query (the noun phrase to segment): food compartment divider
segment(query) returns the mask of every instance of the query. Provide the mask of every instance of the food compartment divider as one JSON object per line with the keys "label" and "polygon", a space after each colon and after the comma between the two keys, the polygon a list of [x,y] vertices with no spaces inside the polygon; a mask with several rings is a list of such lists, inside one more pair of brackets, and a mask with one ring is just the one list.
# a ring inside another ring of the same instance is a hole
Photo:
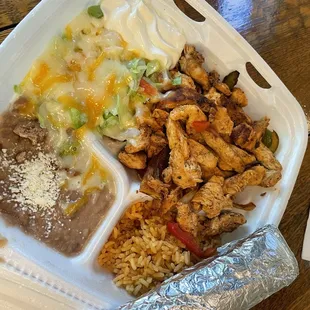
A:
{"label": "food compartment divider", "polygon": [[[203,22],[196,22],[187,17],[175,4],[173,0],[153,0],[149,1],[160,14],[175,22],[178,27],[183,29],[188,43],[194,44],[205,57],[208,70],[216,69],[223,77],[232,70],[237,70],[241,73],[238,85],[245,90],[249,100],[248,113],[255,119],[268,115],[271,119],[270,127],[278,132],[280,139],[280,145],[276,155],[283,165],[283,178],[275,189],[249,188],[236,199],[241,202],[255,201],[257,208],[253,211],[246,214],[248,222],[233,233],[225,236],[224,241],[244,237],[266,223],[278,224],[282,216],[296,179],[307,144],[307,128],[305,116],[299,104],[275,74],[247,42],[212,8],[203,0],[186,0],[207,19]],[[124,169],[120,163],[108,152],[95,135],[88,135],[89,142],[94,150],[115,176],[117,200],[96,232],[82,253],[74,258],[66,258],[27,236],[22,236],[25,244],[23,248],[9,247],[0,250],[0,256],[5,258],[7,268],[41,283],[54,288],[70,297],[76,298],[101,309],[112,309],[132,298],[112,284],[112,275],[101,270],[96,262],[101,248],[128,205],[144,195],[135,193],[140,185],[133,172]],[[93,4],[97,4],[98,0],[87,1],[83,0],[43,0],[13,31],[0,47],[0,110],[3,111],[12,97],[13,85],[19,83],[25,75],[33,62],[41,53],[54,35],[61,32],[65,25],[84,9]],[[245,66],[246,62],[251,62],[272,87],[268,90],[259,88],[248,74]],[[10,234],[10,228],[5,228],[1,223],[0,230]],[[263,197],[259,196],[264,192],[268,193]]]}
{"label": "food compartment divider", "polygon": [[[112,284],[112,276],[98,267],[97,262],[97,258],[104,243],[109,236],[114,226],[126,208],[128,204],[129,199],[135,199],[142,196],[135,193],[139,186],[138,182],[129,182],[127,174],[123,167],[104,147],[99,138],[95,134],[89,133],[86,137],[84,142],[86,147],[90,148],[111,176],[114,184],[115,192],[115,200],[111,207],[102,221],[89,240],[85,247],[80,254],[71,257],[67,257],[62,254],[57,252],[30,236],[26,235],[16,227],[7,226],[3,219],[0,218],[0,235],[5,236],[9,239],[9,243],[10,249],[0,249],[0,257],[5,260],[4,265],[10,269],[24,276],[28,276],[33,277],[50,286],[57,289],[62,292],[66,289],[59,284],[55,285],[55,279],[53,279],[42,270],[35,275],[33,267],[37,265],[53,272],[56,276],[74,284],[82,291],[95,295],[100,299],[100,288],[106,286],[107,281]],[[28,260],[33,261],[32,266],[28,263],[23,265],[23,254]],[[108,288],[106,291],[113,295],[116,289],[113,285],[110,285],[111,293]],[[128,299],[127,293],[125,294],[124,301]],[[45,274],[46,277],[41,278],[40,274]]]}

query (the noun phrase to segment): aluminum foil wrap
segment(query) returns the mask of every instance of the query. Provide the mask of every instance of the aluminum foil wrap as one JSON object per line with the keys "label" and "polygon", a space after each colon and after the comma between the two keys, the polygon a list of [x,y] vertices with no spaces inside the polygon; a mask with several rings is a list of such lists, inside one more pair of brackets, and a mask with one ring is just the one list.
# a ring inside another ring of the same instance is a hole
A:
{"label": "aluminum foil wrap", "polygon": [[229,243],[218,249],[219,254],[213,258],[207,259],[188,269],[172,277],[146,295],[119,308],[121,309],[196,309],[208,309],[235,310],[249,309],[282,288],[292,283],[299,273],[297,261],[280,232],[275,226],[267,225],[246,238],[241,240]]}

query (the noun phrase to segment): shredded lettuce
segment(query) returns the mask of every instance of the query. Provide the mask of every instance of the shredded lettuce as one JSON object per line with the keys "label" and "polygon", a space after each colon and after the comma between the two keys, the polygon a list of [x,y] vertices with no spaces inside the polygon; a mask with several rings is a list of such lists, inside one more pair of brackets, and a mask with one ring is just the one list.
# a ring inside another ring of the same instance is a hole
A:
{"label": "shredded lettuce", "polygon": [[114,127],[112,126],[118,125],[119,127],[119,121],[118,116],[115,116],[110,113],[108,114],[103,116],[103,120],[101,124],[100,123],[101,128]]}
{"label": "shredded lettuce", "polygon": [[22,93],[22,89],[20,85],[14,85],[14,92],[17,94],[21,94]]}
{"label": "shredded lettuce", "polygon": [[137,91],[139,87],[140,81],[144,74],[147,68],[145,60],[140,58],[135,58],[127,63],[127,67],[129,70],[131,74],[132,78],[132,80],[129,86],[130,86],[131,91]]}
{"label": "shredded lettuce", "polygon": [[111,104],[111,106],[104,109],[103,118],[106,119],[112,115],[115,116],[119,115],[118,114],[118,104],[119,98],[118,100],[119,95],[115,95],[117,96],[114,96],[113,100],[114,102],[112,106]]}
{"label": "shredded lettuce", "polygon": [[146,77],[148,77],[154,73],[158,71],[160,71],[161,67],[160,62],[157,60],[153,60],[151,61],[147,64],[146,73]]}
{"label": "shredded lettuce", "polygon": [[130,101],[135,107],[138,104],[145,103],[148,99],[148,97],[143,94],[139,92],[132,92],[130,95]]}
{"label": "shredded lettuce", "polygon": [[128,129],[135,126],[135,121],[134,114],[131,110],[129,106],[129,96],[127,95],[123,97],[117,94],[117,114],[115,115],[115,111],[107,110],[104,112],[98,129],[101,134],[120,141],[124,141],[126,138],[126,133]]}
{"label": "shredded lettuce", "polygon": [[110,112],[109,114],[103,115],[103,117],[100,125],[98,129],[101,134],[117,140],[121,140],[122,142],[122,139],[120,139],[121,133],[120,125],[118,116],[112,115]]}
{"label": "shredded lettuce", "polygon": [[141,74],[143,71],[143,75],[144,73],[147,68],[145,60],[141,58],[137,58],[133,59],[127,63],[127,67],[132,73],[137,74]]}
{"label": "shredded lettuce", "polygon": [[180,76],[175,77],[172,81],[172,85],[177,86],[177,85],[181,85],[182,81],[182,77]]}
{"label": "shredded lettuce", "polygon": [[81,112],[77,109],[75,108],[71,108],[69,111],[73,127],[75,128],[73,129],[77,129],[83,126],[87,121],[87,116],[86,114]]}
{"label": "shredded lettuce", "polygon": [[127,94],[126,96],[121,98],[122,97],[118,96],[118,105],[117,103],[118,111],[118,116],[121,130],[122,129],[126,129],[135,125],[134,116],[134,114],[132,110],[130,109],[129,104],[129,97]]}
{"label": "shredded lettuce", "polygon": [[46,128],[45,124],[45,120],[44,120],[43,116],[42,116],[39,114],[37,115],[39,122],[41,128]]}
{"label": "shredded lettuce", "polygon": [[60,157],[63,157],[77,154],[80,147],[80,145],[78,141],[76,140],[72,141],[70,140],[66,140],[61,146],[58,153]]}

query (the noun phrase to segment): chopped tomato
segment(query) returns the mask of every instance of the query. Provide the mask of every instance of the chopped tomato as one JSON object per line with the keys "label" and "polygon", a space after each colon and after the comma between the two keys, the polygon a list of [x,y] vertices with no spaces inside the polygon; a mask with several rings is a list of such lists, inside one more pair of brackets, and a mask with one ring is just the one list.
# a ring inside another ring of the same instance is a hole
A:
{"label": "chopped tomato", "polygon": [[216,254],[217,252],[215,248],[209,248],[204,251],[202,250],[196,241],[193,235],[181,229],[178,223],[172,222],[167,223],[167,228],[170,233],[184,244],[188,250],[197,256],[201,258],[207,258],[212,256]]}
{"label": "chopped tomato", "polygon": [[197,133],[200,133],[207,130],[210,126],[210,123],[207,121],[194,121],[192,124],[192,126]]}
{"label": "chopped tomato", "polygon": [[157,89],[149,83],[144,79],[142,78],[140,82],[140,87],[144,89],[144,93],[150,96],[156,96],[157,94]]}

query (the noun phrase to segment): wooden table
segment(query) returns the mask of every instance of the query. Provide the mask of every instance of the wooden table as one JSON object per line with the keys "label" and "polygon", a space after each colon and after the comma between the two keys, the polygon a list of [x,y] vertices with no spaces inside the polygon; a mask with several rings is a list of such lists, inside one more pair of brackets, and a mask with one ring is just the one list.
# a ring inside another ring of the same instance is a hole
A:
{"label": "wooden table", "polygon": [[[242,34],[266,61],[290,90],[300,103],[304,110],[310,123],[310,0],[207,0],[211,5],[233,26]],[[301,260],[301,253],[304,233],[306,225],[310,203],[309,185],[310,181],[310,146],[308,146],[300,173],[286,211],[280,225],[280,229],[298,260],[300,269],[300,276],[292,285],[264,301],[253,309],[257,310],[264,309],[299,310],[310,309],[310,263]],[[0,43],[21,20],[39,1],[35,0],[0,0]],[[175,0],[179,7],[188,15],[199,20],[199,14],[193,10],[182,0]]]}

